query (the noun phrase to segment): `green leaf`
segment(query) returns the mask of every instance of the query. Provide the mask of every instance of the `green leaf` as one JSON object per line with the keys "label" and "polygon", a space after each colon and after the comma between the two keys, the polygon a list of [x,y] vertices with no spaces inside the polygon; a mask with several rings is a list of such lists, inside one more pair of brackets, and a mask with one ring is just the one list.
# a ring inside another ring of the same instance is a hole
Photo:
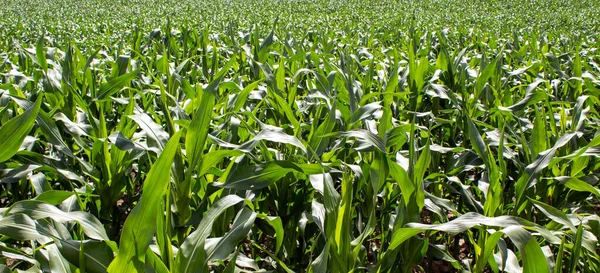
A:
{"label": "green leaf", "polygon": [[119,150],[126,151],[130,150],[141,151],[146,150],[143,146],[128,139],[120,132],[119,131],[115,131],[110,135],[108,137],[109,141],[113,143]]}
{"label": "green leaf", "polygon": [[164,130],[162,126],[158,124],[148,115],[144,113],[138,113],[138,114],[127,116],[136,122],[139,126],[146,134],[149,146],[153,150],[159,154],[164,148],[169,139],[169,134]]}
{"label": "green leaf", "polygon": [[474,267],[473,272],[480,273],[484,272],[485,267],[492,256],[493,252],[496,248],[498,242],[502,237],[505,234],[502,232],[495,232],[490,236],[488,237],[484,245],[483,252],[483,254],[478,256]]}
{"label": "green leaf", "polygon": [[244,199],[236,195],[227,195],[216,202],[210,209],[202,219],[196,230],[189,235],[182,244],[177,254],[176,261],[176,272],[184,273],[199,272],[203,272],[205,266],[207,261],[204,247],[206,238],[209,236],[212,231],[212,226],[218,216],[228,208],[242,202]]}
{"label": "green leaf", "polygon": [[250,92],[257,88],[259,83],[262,81],[260,80],[247,84],[244,88],[236,97],[234,103],[232,111],[235,112],[239,112],[244,105],[247,100],[249,96]]}
{"label": "green leaf", "polygon": [[423,232],[423,230],[418,228],[401,228],[395,231],[394,231],[390,244],[388,248],[388,251],[392,251],[395,249],[407,240],[413,237],[422,232]]}
{"label": "green leaf", "polygon": [[324,151],[328,148],[329,138],[324,136],[331,133],[335,126],[336,110],[337,104],[334,102],[327,114],[324,120],[321,124],[313,123],[313,126],[308,138],[309,146],[312,148],[311,151],[314,150],[317,156],[321,156]]}
{"label": "green leaf", "polygon": [[186,134],[185,143],[186,153],[188,161],[188,168],[185,176],[185,180],[177,185],[177,197],[175,201],[178,213],[180,224],[188,220],[190,216],[190,211],[189,204],[191,199],[190,194],[193,173],[196,171],[203,159],[207,136],[208,136],[217,95],[223,77],[218,77],[209,84],[206,88],[202,90],[199,106],[191,121]]}
{"label": "green leaf", "polygon": [[24,214],[16,214],[3,217],[0,221],[0,234],[4,235],[17,240],[34,240],[39,238],[43,238],[45,235],[40,234],[36,228],[36,222],[28,216]]}
{"label": "green leaf", "polygon": [[40,37],[37,42],[36,45],[36,58],[38,63],[44,72],[48,70],[48,66],[46,54],[46,51],[44,47],[44,37]]}
{"label": "green leaf", "polygon": [[207,262],[215,260],[223,260],[229,256],[236,248],[240,241],[244,239],[248,234],[253,225],[256,218],[256,213],[246,207],[240,211],[235,219],[232,224],[229,232],[222,237],[212,249],[207,250]]}
{"label": "green leaf", "polygon": [[406,240],[421,232],[428,230],[433,230],[454,233],[462,232],[473,227],[482,225],[489,226],[507,227],[512,225],[519,226],[526,225],[527,222],[519,218],[510,216],[486,217],[480,214],[472,212],[469,212],[449,222],[436,225],[432,225],[416,223],[410,223],[406,225],[408,226],[394,231],[390,245],[388,250],[393,250]]}
{"label": "green leaf", "polygon": [[235,273],[236,266],[236,262],[239,252],[240,251],[236,251],[224,270],[223,273]]}
{"label": "green leaf", "polygon": [[0,163],[8,160],[15,154],[16,154],[24,140],[31,130],[34,124],[41,106],[43,96],[39,95],[35,103],[35,106],[24,111],[24,113],[9,120],[0,127],[0,139],[2,140],[0,143]]}
{"label": "green leaf", "polygon": [[353,215],[352,196],[353,182],[351,177],[345,174],[342,179],[341,186],[341,194],[342,196],[340,205],[338,210],[334,234],[330,236],[329,240],[333,242],[331,247],[336,251],[331,251],[333,271],[348,272],[353,268],[355,262],[352,258],[352,248],[351,243],[352,237],[351,230],[351,226]]}
{"label": "green leaf", "polygon": [[582,250],[583,227],[583,226],[584,225],[579,225],[578,229],[577,230],[570,259],[570,271],[568,272],[574,273],[578,272],[576,270],[577,266],[579,263],[580,254]]}
{"label": "green leaf", "polygon": [[5,265],[0,265],[0,273],[14,273]]}
{"label": "green leaf", "polygon": [[318,272],[326,272],[328,267],[329,246],[329,241],[328,243],[327,241],[325,246],[321,252],[317,257],[311,264],[309,270],[309,272],[317,273]]}
{"label": "green leaf", "polygon": [[284,234],[284,230],[281,218],[277,216],[269,216],[265,214],[260,214],[257,216],[261,219],[266,221],[275,230],[275,234],[276,244],[275,254],[277,254],[283,244]]}
{"label": "green leaf", "polygon": [[556,177],[558,178],[554,178],[560,182],[564,183],[564,186],[572,190],[582,192],[588,192],[593,194],[598,197],[600,197],[600,191],[595,187],[591,185],[586,182],[579,179],[575,177]]}
{"label": "green leaf", "polygon": [[218,78],[210,83],[207,88],[203,90],[198,111],[194,115],[186,134],[185,143],[186,152],[188,159],[190,169],[196,169],[202,157],[206,140],[210,126],[214,106],[220,83],[223,78]]}
{"label": "green leaf", "polygon": [[390,170],[390,174],[392,177],[398,184],[402,193],[403,201],[404,199],[405,206],[409,206],[410,202],[414,200],[413,195],[416,189],[405,170],[395,162],[389,159],[388,163]]}
{"label": "green leaf", "polygon": [[[57,147],[68,156],[77,160],[81,160],[73,154],[69,147],[65,142],[62,137],[59,129],[52,118],[44,111],[40,109],[37,116],[36,120],[42,131],[45,136],[48,137],[50,142]],[[27,100],[15,97],[11,98],[21,107],[25,109],[34,108],[35,104]]]}
{"label": "green leaf", "polygon": [[491,63],[486,66],[477,78],[476,83],[475,90],[476,94],[475,97],[478,98],[488,80],[495,74],[498,60],[501,58],[502,54],[498,54],[500,55]]}
{"label": "green leaf", "polygon": [[48,203],[52,205],[57,205],[61,203],[68,198],[74,195],[75,193],[76,192],[71,192],[55,190],[50,190],[42,193],[35,198],[35,200],[44,202]]}
{"label": "green leaf", "polygon": [[568,235],[564,234],[562,239],[561,242],[559,249],[557,253],[556,259],[556,263],[554,269],[554,273],[559,273],[563,272],[563,261],[565,257],[564,249],[567,236]]}
{"label": "green leaf", "polygon": [[525,171],[515,184],[515,191],[517,196],[516,203],[517,212],[519,212],[523,207],[520,206],[524,195],[527,189],[535,185],[539,176],[540,172],[548,166],[554,157],[557,149],[567,144],[573,137],[577,136],[577,133],[567,133],[558,139],[553,147],[543,152],[541,152],[535,160],[525,168]]}
{"label": "green leaf", "polygon": [[536,207],[544,214],[549,218],[558,223],[570,229],[575,232],[577,229],[573,224],[568,218],[565,213],[561,211],[554,207],[548,205],[542,202],[540,202],[528,197],[529,201],[532,202],[535,207]]}
{"label": "green leaf", "polygon": [[94,100],[95,101],[103,100],[119,91],[136,77],[141,70],[138,69],[131,72],[117,77],[110,80],[103,84],[99,87],[98,94]]}
{"label": "green leaf", "polygon": [[438,245],[430,244],[428,248],[428,255],[431,255],[431,257],[445,261],[451,264],[456,269],[461,269],[461,268],[458,261],[448,252],[448,248],[446,246],[442,245]]}
{"label": "green leaf", "polygon": [[11,170],[0,170],[0,175],[1,177],[0,182],[6,184],[10,184],[18,182],[23,179],[24,179],[32,173],[32,172],[41,167],[40,165],[34,165],[26,164],[28,165],[23,165],[18,167]]}
{"label": "green leaf", "polygon": [[125,222],[121,234],[118,254],[109,267],[108,272],[137,272],[143,270],[141,266],[146,256],[146,252],[155,233],[157,217],[162,217],[164,208],[162,202],[167,190],[168,183],[170,183],[170,172],[174,157],[177,152],[180,138],[181,132],[177,132],[169,141],[167,145],[156,161],[152,166],[143,184],[143,193],[138,203],[131,212]]}
{"label": "green leaf", "polygon": [[499,106],[498,109],[505,111],[510,111],[514,112],[522,110],[529,105],[539,101],[546,97],[546,92],[536,92],[538,85],[547,81],[542,79],[537,79],[536,81],[528,85],[524,98],[520,101],[512,106],[506,107]]}
{"label": "green leaf", "polygon": [[424,192],[425,190],[423,186],[423,179],[425,178],[425,174],[431,163],[431,156],[429,140],[428,139],[426,146],[422,150],[420,155],[414,168],[414,175],[413,180],[414,186],[416,193],[416,199],[419,209],[423,208],[424,204]]}
{"label": "green leaf", "polygon": [[[526,167],[525,171],[532,177],[534,177],[543,169],[547,167],[550,163],[555,154],[557,149],[567,144],[572,138],[577,136],[577,133],[569,133],[560,137],[556,142],[554,146],[550,149],[540,153],[536,160]],[[533,185],[528,185],[529,187]]]}
{"label": "green leaf", "polygon": [[201,176],[207,173],[213,167],[224,159],[242,155],[245,154],[241,151],[237,150],[214,150],[216,151],[211,151],[205,154],[201,162],[199,170],[197,176]]}
{"label": "green leaf", "polygon": [[539,154],[547,149],[547,130],[546,126],[545,117],[541,117],[539,109],[534,109],[535,116],[533,130],[531,137],[531,154],[532,158],[536,158]]}
{"label": "green leaf", "polygon": [[[396,145],[400,147],[409,140],[407,134],[413,129],[411,125],[412,124],[402,124],[391,129],[387,132],[386,133],[386,137],[385,144],[386,142],[386,147],[390,147],[391,146]],[[430,149],[434,147],[431,145]]]}
{"label": "green leaf", "polygon": [[276,182],[290,172],[296,172],[303,173],[308,175],[313,174],[318,174],[324,172],[320,164],[299,164],[288,161],[273,161],[271,162],[247,166],[238,166],[236,170],[231,172],[227,177],[222,187],[225,188],[240,190],[254,190],[266,187]]}
{"label": "green leaf", "polygon": [[85,268],[86,272],[97,273],[107,272],[108,267],[114,257],[112,250],[105,243],[96,241],[86,240],[82,242],[80,241],[68,240],[64,241],[59,239],[56,243],[62,256],[66,258],[69,262],[78,267],[80,259],[79,255],[83,254],[85,258]]}
{"label": "green leaf", "polygon": [[77,122],[77,123],[70,120],[64,113],[59,112],[55,114],[54,113],[53,119],[57,121],[61,121],[67,130],[68,133],[74,136],[79,136],[77,137],[85,136],[89,136],[92,132],[93,127],[89,125],[81,122]]}
{"label": "green leaf", "polygon": [[[414,223],[408,224],[406,228],[401,228],[394,231],[390,245],[387,251],[391,251],[398,247],[405,241],[422,232],[429,230],[446,232],[451,233],[459,233],[476,226],[489,226],[506,227],[500,232],[507,235],[517,247],[522,256],[522,260],[524,267],[524,272],[549,272],[549,268],[544,254],[540,246],[534,238],[521,226],[528,226],[540,232],[545,232],[543,228],[532,224],[515,217],[508,216],[488,217],[472,212],[463,215],[449,222],[440,224],[433,225]],[[486,245],[487,252],[489,252],[489,248],[493,248],[493,241],[497,242],[497,235],[493,235],[489,247]],[[482,269],[482,265],[477,269]]]}
{"label": "green leaf", "polygon": [[146,252],[145,265],[145,272],[152,273],[152,272],[159,273],[170,273],[169,269],[166,266],[158,256],[150,249],[149,248]]}
{"label": "green leaf", "polygon": [[491,164],[487,146],[477,128],[471,117],[466,116],[469,124],[469,138],[472,144],[474,149],[479,157],[483,160],[485,164],[488,169]]}
{"label": "green leaf", "polygon": [[367,142],[368,143],[372,145],[379,150],[384,153],[386,152],[386,148],[385,143],[380,137],[367,130],[359,129],[360,130],[355,130],[341,133],[342,136],[347,137],[356,137]]}
{"label": "green leaf", "polygon": [[281,128],[265,124],[261,124],[262,129],[254,138],[243,144],[239,148],[240,150],[249,152],[253,148],[257,145],[259,141],[264,140],[272,142],[287,144],[297,147],[301,150],[306,154],[307,150],[300,140],[294,136],[289,135]]}
{"label": "green leaf", "polygon": [[35,200],[26,200],[15,203],[12,207],[4,214],[7,215],[24,214],[35,220],[50,218],[58,222],[76,222],[81,225],[84,233],[92,239],[109,241],[109,237],[107,235],[101,222],[90,213],[81,211],[74,211],[66,212],[61,210],[53,205]]}
{"label": "green leaf", "polygon": [[[42,265],[42,269],[52,272],[63,273],[71,273],[71,266],[67,260],[61,255],[59,250],[55,244],[51,244],[44,247],[48,260],[48,268]],[[41,243],[49,243],[52,241],[46,238],[38,241]]]}
{"label": "green leaf", "polygon": [[523,272],[532,272],[549,273],[550,271],[546,258],[538,242],[533,238],[529,232],[518,226],[510,226],[502,230],[518,248],[521,255],[523,266]]}
{"label": "green leaf", "polygon": [[359,121],[360,121],[374,114],[374,113],[382,108],[381,103],[382,102],[375,102],[363,106],[358,109],[352,116],[349,122],[349,123],[353,123]]}

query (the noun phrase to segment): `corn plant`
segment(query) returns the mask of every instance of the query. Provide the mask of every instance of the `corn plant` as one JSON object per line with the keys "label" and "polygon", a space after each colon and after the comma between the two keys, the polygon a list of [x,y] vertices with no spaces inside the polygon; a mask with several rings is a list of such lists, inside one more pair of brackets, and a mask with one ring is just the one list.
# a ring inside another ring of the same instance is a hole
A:
{"label": "corn plant", "polygon": [[598,238],[600,231],[598,178],[600,167],[600,79],[597,33],[600,4],[587,0],[569,3],[554,0],[474,3],[470,1],[211,1],[97,1],[35,0],[5,2],[0,11],[0,119],[0,272],[522,272],[599,272]]}

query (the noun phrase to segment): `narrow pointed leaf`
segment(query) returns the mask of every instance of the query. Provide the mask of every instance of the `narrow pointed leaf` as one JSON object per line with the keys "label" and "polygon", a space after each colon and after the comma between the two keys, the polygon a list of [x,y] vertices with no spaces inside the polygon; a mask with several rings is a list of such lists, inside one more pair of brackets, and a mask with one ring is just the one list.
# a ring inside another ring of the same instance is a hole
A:
{"label": "narrow pointed leaf", "polygon": [[43,96],[39,95],[35,103],[35,106],[27,110],[22,114],[9,120],[0,127],[0,149],[0,163],[9,160],[18,151],[26,136],[28,135],[32,128],[38,115],[42,101]]}
{"label": "narrow pointed leaf", "polygon": [[162,201],[166,193],[168,183],[170,183],[170,176],[171,165],[178,148],[180,137],[180,132],[177,132],[169,141],[166,147],[152,166],[146,178],[144,183],[142,196],[126,220],[122,230],[118,254],[109,267],[108,272],[136,272],[140,270],[139,264],[143,263],[148,248],[156,229],[156,219],[162,212]]}

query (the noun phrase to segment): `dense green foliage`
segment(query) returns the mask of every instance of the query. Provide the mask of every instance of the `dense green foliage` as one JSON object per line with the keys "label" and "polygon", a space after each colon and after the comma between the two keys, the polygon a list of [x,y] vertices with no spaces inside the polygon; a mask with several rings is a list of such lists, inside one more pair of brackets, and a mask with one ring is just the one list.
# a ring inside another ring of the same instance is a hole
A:
{"label": "dense green foliage", "polygon": [[600,272],[597,238],[600,234],[598,177],[600,173],[600,74],[597,33],[600,4],[596,1],[389,1],[242,1],[169,1],[31,0],[5,2],[0,8],[0,203],[0,272],[277,272]]}

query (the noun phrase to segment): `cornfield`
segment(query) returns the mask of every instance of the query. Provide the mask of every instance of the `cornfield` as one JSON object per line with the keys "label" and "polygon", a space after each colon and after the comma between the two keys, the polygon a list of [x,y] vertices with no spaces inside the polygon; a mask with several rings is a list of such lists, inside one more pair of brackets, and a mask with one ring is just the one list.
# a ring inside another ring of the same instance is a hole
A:
{"label": "cornfield", "polygon": [[0,170],[0,272],[344,272],[600,272],[600,201],[600,72],[599,35],[600,1],[566,1],[350,0],[221,0],[215,1],[29,0],[4,2],[0,7]]}

